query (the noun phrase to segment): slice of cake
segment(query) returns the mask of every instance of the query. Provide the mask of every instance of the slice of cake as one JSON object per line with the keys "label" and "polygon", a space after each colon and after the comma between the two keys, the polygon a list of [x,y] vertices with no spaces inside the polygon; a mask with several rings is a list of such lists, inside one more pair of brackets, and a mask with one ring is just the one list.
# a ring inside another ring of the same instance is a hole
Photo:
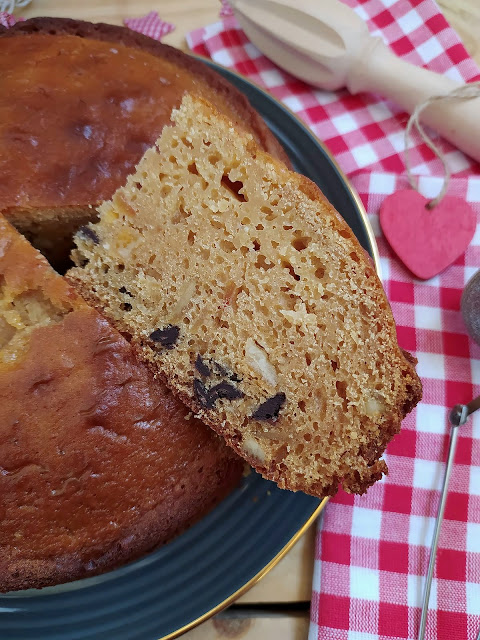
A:
{"label": "slice of cake", "polygon": [[191,416],[188,410],[138,361],[127,341],[99,314],[86,304],[64,278],[55,274],[44,258],[0,216],[0,592],[56,584],[95,574],[131,560],[166,541],[198,519],[238,483],[245,463],[210,429]]}
{"label": "slice of cake", "polygon": [[414,360],[398,347],[393,316],[372,264],[351,231],[315,185],[261,150],[251,136],[243,133],[205,101],[188,95],[173,116],[174,126],[165,128],[155,147],[147,151],[131,178],[100,208],[100,221],[77,234],[75,260],[78,266],[69,272],[70,280],[126,335],[142,358],[204,420],[261,473],[282,487],[322,496],[335,493],[340,483],[348,491],[361,493],[387,470],[380,456],[403,419],[421,397],[421,385],[414,368]]}

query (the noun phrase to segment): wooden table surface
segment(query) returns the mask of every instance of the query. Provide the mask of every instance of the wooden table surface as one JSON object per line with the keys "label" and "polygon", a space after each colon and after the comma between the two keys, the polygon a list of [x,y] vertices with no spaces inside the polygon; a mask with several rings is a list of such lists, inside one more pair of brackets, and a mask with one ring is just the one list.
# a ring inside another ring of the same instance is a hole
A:
{"label": "wooden table surface", "polygon": [[[223,639],[248,640],[306,640],[308,632],[309,607],[313,566],[314,532],[313,527],[270,573],[246,594],[231,608],[183,636],[187,640],[219,640]],[[33,0],[30,6],[18,12],[26,18],[43,15],[84,19],[96,22],[102,21],[120,25],[125,17],[140,17],[155,9],[162,18],[176,25],[176,30],[164,38],[164,42],[186,50],[185,34],[192,29],[217,21],[220,6],[218,0]],[[459,34],[469,52],[480,66],[480,0],[437,0],[446,17]]]}

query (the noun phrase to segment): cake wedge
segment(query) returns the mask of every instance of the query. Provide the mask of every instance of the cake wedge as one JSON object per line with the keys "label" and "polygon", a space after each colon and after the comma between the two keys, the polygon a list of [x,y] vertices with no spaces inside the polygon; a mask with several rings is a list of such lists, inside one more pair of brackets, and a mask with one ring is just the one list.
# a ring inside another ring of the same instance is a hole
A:
{"label": "cake wedge", "polygon": [[245,134],[204,100],[188,94],[153,148],[147,151],[125,186],[100,207],[100,220],[76,234],[75,267],[67,275],[83,296],[99,308],[128,339],[140,356],[195,413],[225,438],[226,442],[266,477],[282,487],[321,496],[334,494],[340,484],[349,492],[362,493],[388,469],[380,458],[388,442],[399,431],[402,420],[421,398],[421,384],[414,368],[415,360],[399,347],[392,313],[372,263],[345,222],[313,183],[261,150],[251,136]]}

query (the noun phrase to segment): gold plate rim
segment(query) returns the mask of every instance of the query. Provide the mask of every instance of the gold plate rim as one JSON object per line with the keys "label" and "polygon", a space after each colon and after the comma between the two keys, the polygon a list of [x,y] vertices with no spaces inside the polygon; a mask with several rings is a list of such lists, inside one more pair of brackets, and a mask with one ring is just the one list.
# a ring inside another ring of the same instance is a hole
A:
{"label": "gold plate rim", "polygon": [[[378,275],[381,280],[381,273],[380,256],[373,229],[369,220],[365,209],[360,197],[325,144],[316,135],[292,110],[255,82],[236,71],[221,65],[205,56],[186,52],[187,55],[225,69],[230,73],[251,84],[260,92],[277,103],[290,114],[293,119],[309,132],[316,141],[337,171],[351,195],[358,210],[373,252],[372,258]],[[330,498],[325,497],[309,518],[283,548],[260,571],[241,587],[227,598],[210,610],[173,632],[157,640],[172,640],[195,628],[229,606],[248,591],[273,569],[307,531],[323,510]]]}
{"label": "gold plate rim", "polygon": [[312,525],[323,510],[329,498],[325,496],[309,518],[289,541],[266,566],[241,587],[227,598],[212,609],[206,612],[201,616],[175,631],[157,640],[172,640],[191,630],[209,619],[230,605],[241,596],[251,589],[257,583],[272,569],[277,565],[280,561]]}

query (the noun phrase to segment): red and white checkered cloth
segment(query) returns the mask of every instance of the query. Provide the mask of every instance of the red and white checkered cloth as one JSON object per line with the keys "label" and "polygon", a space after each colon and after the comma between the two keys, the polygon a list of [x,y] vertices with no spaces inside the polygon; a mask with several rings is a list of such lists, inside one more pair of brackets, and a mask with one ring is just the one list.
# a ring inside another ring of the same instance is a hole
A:
{"label": "red and white checkered cloth", "polygon": [[175,25],[161,19],[156,11],[152,11],[145,16],[138,18],[127,18],[123,21],[126,26],[133,30],[155,39],[160,40],[166,35],[175,30]]}
{"label": "red and white checkered cloth", "polygon": [[0,25],[7,28],[14,26],[17,22],[22,21],[24,21],[24,18],[20,17],[16,17],[4,11],[0,11]]}
{"label": "red and white checkered cloth", "polygon": [[[309,640],[348,640],[413,639],[417,637],[423,587],[449,437],[447,409],[480,393],[480,348],[467,337],[459,309],[461,293],[466,282],[480,266],[480,226],[466,254],[439,276],[425,283],[414,279],[392,253],[379,231],[378,210],[385,196],[409,185],[404,175],[404,130],[408,116],[388,101],[372,95],[318,91],[280,70],[249,42],[232,17],[193,32],[186,38],[192,50],[240,72],[260,84],[295,111],[328,146],[357,189],[371,218],[379,246],[384,284],[397,324],[400,345],[418,356],[418,371],[424,385],[424,401],[405,421],[400,435],[389,445],[386,457],[391,474],[359,498],[340,492],[329,504],[318,527]],[[461,429],[433,583],[426,637],[430,640],[474,640],[480,624],[480,414]],[[465,81],[479,80],[480,71],[432,0],[350,0],[346,2],[366,21],[372,33],[381,36],[398,55],[411,62]],[[464,196],[473,206],[480,220],[480,167],[445,141],[442,146],[453,174],[448,194]],[[421,141],[414,141],[411,154],[413,171],[422,176],[419,189],[427,198],[438,194],[443,179],[441,164]]]}
{"label": "red and white checkered cloth", "polygon": [[[409,187],[406,178],[378,172],[356,174],[353,181],[370,215],[380,252],[385,287],[396,321],[400,345],[415,354],[419,361],[417,369],[424,386],[423,402],[404,421],[401,432],[387,448],[388,477],[371,488],[365,496],[354,497],[341,492],[330,502],[318,527],[309,640],[354,640],[413,639],[417,637],[424,582],[448,443],[447,408],[468,401],[480,391],[480,348],[467,337],[459,309],[462,289],[468,279],[480,266],[480,225],[466,254],[441,275],[426,282],[415,280],[394,256],[380,232],[377,213],[384,198],[396,190]],[[433,581],[426,637],[430,640],[475,640],[480,623],[480,416],[474,413],[473,419],[461,428]],[[480,221],[480,177],[454,178],[449,193],[470,201]],[[429,197],[438,192],[442,179],[420,178],[420,190]]]}

